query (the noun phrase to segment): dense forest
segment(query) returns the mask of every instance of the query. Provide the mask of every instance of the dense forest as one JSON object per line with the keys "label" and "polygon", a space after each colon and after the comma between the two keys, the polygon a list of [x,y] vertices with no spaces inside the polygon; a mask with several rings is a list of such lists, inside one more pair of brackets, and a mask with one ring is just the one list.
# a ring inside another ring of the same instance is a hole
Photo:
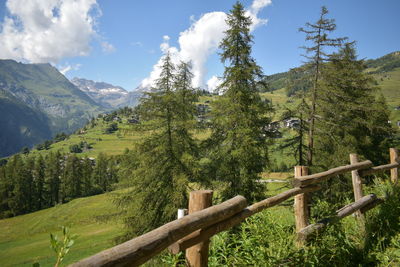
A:
{"label": "dense forest", "polygon": [[45,156],[40,155],[19,154],[12,156],[6,164],[0,168],[0,194],[1,198],[0,207],[0,219],[23,214],[50,207],[63,203],[75,198],[103,193],[112,189],[112,185],[118,182],[116,167],[117,159],[100,153],[96,160],[88,158],[79,158],[74,154],[49,153]]}

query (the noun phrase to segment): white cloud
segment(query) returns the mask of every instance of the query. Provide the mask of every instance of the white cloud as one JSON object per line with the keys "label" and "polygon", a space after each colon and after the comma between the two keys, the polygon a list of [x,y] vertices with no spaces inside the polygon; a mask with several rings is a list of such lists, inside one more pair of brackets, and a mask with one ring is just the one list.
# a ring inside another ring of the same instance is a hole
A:
{"label": "white cloud", "polygon": [[215,92],[213,91],[217,91],[218,87],[222,84],[222,79],[221,79],[214,75],[214,76],[211,77],[207,82],[207,87],[208,91]]}
{"label": "white cloud", "polygon": [[224,35],[224,33],[227,29],[226,21],[226,14],[222,12],[210,12],[212,13],[207,13],[200,17],[200,19],[192,24],[190,28],[185,31],[180,33],[179,41],[180,49],[179,53],[182,60],[185,61],[191,61],[193,67],[192,70],[194,75],[193,84],[196,87],[203,85],[204,80],[204,76],[206,73],[205,65],[209,56],[216,51]]}
{"label": "white cloud", "polygon": [[105,41],[102,41],[101,43],[102,51],[106,53],[111,53],[115,51],[115,47],[111,44]]}
{"label": "white cloud", "polygon": [[272,0],[254,0],[250,8],[246,11],[246,15],[250,17],[251,18],[253,23],[252,24],[250,28],[251,32],[252,31],[259,26],[266,24],[269,21],[266,19],[260,18],[258,17],[258,13],[265,7],[272,4]]}
{"label": "white cloud", "polygon": [[67,63],[67,64],[60,66],[57,67],[62,74],[65,75],[70,71],[73,70],[75,71],[80,69],[81,65],[82,64],[79,64],[71,65]]}
{"label": "white cloud", "polygon": [[[154,86],[154,82],[159,76],[161,72],[161,69],[163,57],[161,57],[158,61],[153,67],[153,69],[148,77],[142,80],[140,87],[147,89],[153,86]],[[163,41],[160,45],[160,48],[164,55],[168,52],[170,53],[171,59],[174,64],[178,64],[180,59],[180,57],[179,52],[176,47],[170,47],[169,43],[170,37],[166,35],[163,36]]]}
{"label": "white cloud", "polygon": [[[220,43],[224,36],[224,33],[227,29],[226,21],[227,15],[223,12],[211,12],[204,14],[196,21],[193,15],[190,18],[192,24],[190,28],[180,33],[179,41],[179,49],[175,47],[171,47],[169,44],[170,36],[163,36],[163,42],[159,47],[164,54],[169,51],[171,55],[172,60],[176,62],[183,61],[191,61],[192,65],[192,70],[194,75],[193,82],[193,86],[196,87],[204,86],[204,79],[207,71],[205,66],[210,55],[216,52]],[[250,16],[253,22],[250,30],[254,30],[257,26],[265,24],[267,20],[258,17],[258,13],[266,6],[272,4],[271,0],[254,0],[250,8],[245,13]],[[160,74],[161,58],[153,67],[153,69],[149,76],[142,81],[141,87],[151,87]]]}
{"label": "white cloud", "polygon": [[0,39],[0,58],[9,58],[19,60],[24,60],[35,63],[42,62],[51,62],[56,63],[61,59],[66,57],[83,56],[88,55],[91,49],[90,42],[94,37],[98,37],[95,27],[97,18],[102,14],[95,0],[8,0],[6,6],[10,15],[6,16],[1,26]]}

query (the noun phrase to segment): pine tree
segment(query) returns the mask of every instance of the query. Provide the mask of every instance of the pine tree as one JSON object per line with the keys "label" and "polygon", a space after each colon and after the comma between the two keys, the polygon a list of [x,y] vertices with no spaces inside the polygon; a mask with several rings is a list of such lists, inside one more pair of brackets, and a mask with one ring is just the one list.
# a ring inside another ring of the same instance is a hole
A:
{"label": "pine tree", "polygon": [[13,161],[11,165],[13,169],[10,173],[12,174],[13,184],[13,190],[10,197],[9,208],[10,206],[11,211],[14,216],[27,213],[33,210],[32,206],[33,202],[32,196],[34,195],[34,188],[33,177],[31,171],[33,168],[33,161],[28,157],[25,163],[21,156],[15,155]]}
{"label": "pine tree", "polygon": [[[10,176],[8,175],[7,170],[7,165],[4,165],[0,167],[0,219],[5,218],[13,216],[12,215],[10,210],[9,203],[10,194],[12,191],[12,181]],[[8,164],[11,164],[11,161],[9,161]]]}
{"label": "pine tree", "polygon": [[393,134],[390,124],[388,122],[389,116],[387,107],[383,98],[376,99],[375,95],[379,89],[375,85],[374,79],[369,75],[363,72],[366,67],[363,60],[357,60],[356,52],[353,43],[348,43],[337,53],[332,55],[322,77],[322,81],[320,89],[320,99],[318,107],[320,116],[317,121],[316,144],[317,156],[318,162],[326,168],[341,165],[348,162],[348,157],[349,153],[357,153],[363,158],[369,159],[379,164],[385,157],[382,156],[383,151],[386,155],[390,140]]}
{"label": "pine tree", "polygon": [[46,204],[46,200],[45,198],[47,194],[46,195],[45,188],[45,171],[46,167],[45,162],[41,154],[40,153],[36,160],[34,172],[35,191],[35,195],[36,211],[49,206]]}
{"label": "pine tree", "polygon": [[65,162],[65,165],[62,176],[63,190],[62,189],[63,195],[63,203],[77,197],[81,196],[81,178],[82,174],[81,170],[80,161],[74,154],[69,154]]}
{"label": "pine tree", "polygon": [[309,119],[308,149],[307,160],[308,167],[313,165],[314,143],[315,119],[317,112],[316,108],[318,100],[319,83],[323,67],[324,61],[325,63],[330,56],[323,49],[327,47],[337,47],[341,45],[346,38],[329,38],[328,34],[336,29],[335,19],[327,19],[326,16],[328,12],[327,8],[323,6],[321,9],[320,17],[316,24],[306,23],[306,28],[300,28],[299,31],[306,33],[306,41],[312,41],[312,46],[304,48],[307,54],[312,54],[309,56],[305,56],[309,61],[307,65],[311,70],[312,74],[311,105]]}
{"label": "pine tree", "polygon": [[97,157],[95,166],[92,173],[92,179],[95,185],[96,185],[103,191],[101,192],[106,192],[109,188],[109,183],[108,179],[107,170],[108,161],[107,156],[103,153],[99,153],[98,157]]}
{"label": "pine tree", "polygon": [[45,171],[45,183],[46,201],[49,206],[52,206],[56,204],[61,202],[61,193],[60,195],[61,187],[61,180],[60,180],[62,169],[62,157],[59,152],[53,153],[55,152],[50,152],[46,157],[47,167]]}
{"label": "pine tree", "polygon": [[83,158],[82,161],[81,166],[82,164],[82,195],[87,196],[91,195],[93,191],[93,186],[94,184],[92,178],[93,167],[92,166],[92,161],[88,158]]}
{"label": "pine tree", "polygon": [[243,5],[237,2],[233,7],[226,20],[228,28],[220,45],[221,53],[221,61],[226,65],[223,77],[223,81],[220,87],[225,93],[212,104],[212,134],[210,142],[212,148],[210,152],[210,160],[215,178],[225,183],[222,194],[223,199],[232,197],[239,194],[245,196],[250,202],[263,194],[263,186],[256,181],[267,163],[266,140],[263,136],[263,128],[270,121],[265,115],[268,108],[259,96],[256,81],[262,77],[262,71],[251,55],[251,45],[254,39],[250,33],[251,19],[246,16]]}
{"label": "pine tree", "polygon": [[147,136],[134,148],[138,156],[133,159],[137,168],[132,171],[128,181],[123,181],[131,186],[131,191],[117,198],[116,203],[127,212],[124,219],[127,230],[124,239],[146,232],[167,222],[174,219],[177,208],[187,206],[188,183],[193,177],[192,167],[195,161],[194,151],[195,149],[194,142],[189,131],[190,125],[189,121],[193,119],[189,111],[192,107],[193,103],[190,90],[191,76],[188,65],[181,65],[178,76],[175,75],[175,67],[172,63],[170,55],[166,54],[163,58],[162,70],[155,87],[141,100],[139,113],[144,129],[149,131]]}
{"label": "pine tree", "polygon": [[281,117],[281,121],[294,118],[299,120],[299,124],[293,127],[293,131],[290,137],[283,139],[277,149],[282,150],[289,149],[289,155],[293,156],[295,160],[295,164],[301,166],[305,165],[306,161],[306,153],[307,147],[305,143],[305,139],[307,130],[307,124],[305,120],[306,116],[309,112],[309,108],[304,97],[304,92],[296,92],[297,96],[301,99],[301,102],[292,109],[287,108],[287,110],[283,113]]}

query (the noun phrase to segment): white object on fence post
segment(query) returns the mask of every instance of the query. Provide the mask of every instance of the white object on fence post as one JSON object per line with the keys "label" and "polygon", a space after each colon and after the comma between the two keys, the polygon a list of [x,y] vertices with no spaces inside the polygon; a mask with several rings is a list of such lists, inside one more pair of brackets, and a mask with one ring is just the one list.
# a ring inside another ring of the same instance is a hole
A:
{"label": "white object on fence post", "polygon": [[188,214],[188,209],[178,209],[177,215],[177,219],[183,218],[184,216]]}

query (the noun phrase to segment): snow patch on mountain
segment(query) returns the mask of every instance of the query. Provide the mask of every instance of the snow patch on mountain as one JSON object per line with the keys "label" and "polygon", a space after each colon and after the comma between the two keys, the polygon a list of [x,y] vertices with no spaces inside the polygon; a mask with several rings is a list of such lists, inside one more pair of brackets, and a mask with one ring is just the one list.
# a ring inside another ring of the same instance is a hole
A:
{"label": "snow patch on mountain", "polygon": [[99,104],[106,108],[117,108],[125,106],[135,106],[139,97],[137,93],[129,92],[122,87],[103,82],[97,82],[81,78],[72,78],[71,82],[95,101]]}

